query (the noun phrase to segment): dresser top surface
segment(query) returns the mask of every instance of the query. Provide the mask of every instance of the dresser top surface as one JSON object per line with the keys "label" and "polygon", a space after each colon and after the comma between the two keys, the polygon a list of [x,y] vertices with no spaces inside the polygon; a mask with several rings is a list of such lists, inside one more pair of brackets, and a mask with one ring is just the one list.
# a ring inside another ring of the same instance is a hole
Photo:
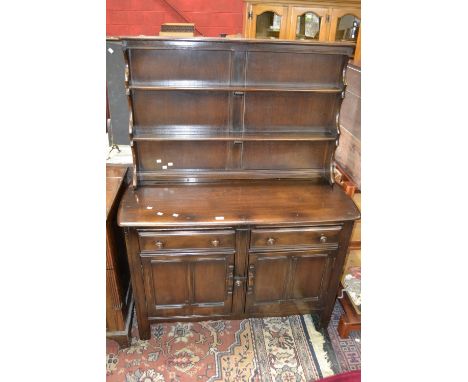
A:
{"label": "dresser top surface", "polygon": [[133,189],[129,188],[123,196],[118,215],[118,221],[120,226],[149,227],[184,227],[240,225],[298,225],[329,222],[357,220],[360,216],[358,208],[339,186],[321,185],[305,181],[278,181],[223,183],[215,184],[209,183],[149,186]]}

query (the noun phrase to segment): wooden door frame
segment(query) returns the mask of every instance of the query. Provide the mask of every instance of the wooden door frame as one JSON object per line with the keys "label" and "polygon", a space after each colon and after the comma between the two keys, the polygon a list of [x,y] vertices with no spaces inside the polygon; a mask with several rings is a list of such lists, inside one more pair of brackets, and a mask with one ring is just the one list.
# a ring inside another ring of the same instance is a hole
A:
{"label": "wooden door frame", "polygon": [[[361,13],[360,9],[356,8],[332,8],[331,11],[329,27],[329,41],[335,41],[336,33],[336,29],[338,25],[338,18],[342,17],[348,14],[355,16],[361,20]],[[360,37],[361,23],[359,26],[359,31],[357,41],[360,41]]]}
{"label": "wooden door frame", "polygon": [[327,19],[327,16],[330,16],[330,9],[328,8],[315,7],[295,6],[290,6],[288,11],[289,17],[287,36],[288,40],[295,40],[295,31],[297,26],[296,23],[297,17],[306,13],[311,12],[316,14],[321,18],[319,34],[319,38],[317,41],[328,41],[330,23]]}
{"label": "wooden door frame", "polygon": [[269,11],[281,16],[281,25],[279,35],[279,39],[287,39],[288,7],[279,5],[265,4],[252,4],[251,7],[252,15],[252,19],[248,19],[248,12],[249,14],[248,6],[246,11],[247,13],[248,27],[247,26],[248,34],[246,37],[252,38],[256,38],[256,28],[257,16]]}

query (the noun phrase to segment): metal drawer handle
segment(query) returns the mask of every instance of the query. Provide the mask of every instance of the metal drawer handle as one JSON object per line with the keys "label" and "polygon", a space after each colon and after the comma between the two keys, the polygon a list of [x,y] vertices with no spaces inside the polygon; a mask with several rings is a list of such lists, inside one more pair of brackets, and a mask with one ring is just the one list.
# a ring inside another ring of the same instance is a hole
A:
{"label": "metal drawer handle", "polygon": [[327,241],[327,237],[325,235],[321,235],[320,240],[321,243],[326,243]]}
{"label": "metal drawer handle", "polygon": [[164,242],[158,240],[157,242],[156,240],[156,244],[155,242],[157,248],[160,249],[162,249],[164,246]]}
{"label": "metal drawer handle", "polygon": [[220,242],[218,239],[215,239],[211,241],[212,246],[217,247],[219,246]]}
{"label": "metal drawer handle", "polygon": [[276,241],[275,239],[270,237],[270,238],[267,239],[267,244],[270,245],[274,245]]}

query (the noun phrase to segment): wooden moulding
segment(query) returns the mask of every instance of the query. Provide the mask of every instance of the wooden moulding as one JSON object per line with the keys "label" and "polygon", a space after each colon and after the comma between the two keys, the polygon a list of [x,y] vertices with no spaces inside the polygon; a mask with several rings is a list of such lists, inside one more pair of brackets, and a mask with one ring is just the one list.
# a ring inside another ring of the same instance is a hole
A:
{"label": "wooden moulding", "polygon": [[133,134],[134,136],[133,127],[134,122],[133,117],[133,109],[130,86],[131,81],[130,74],[128,52],[124,48],[123,53],[125,65],[125,88],[127,99],[127,104],[129,111],[129,134],[130,144],[132,155],[132,185],[135,189],[137,186],[137,158],[133,140]]}

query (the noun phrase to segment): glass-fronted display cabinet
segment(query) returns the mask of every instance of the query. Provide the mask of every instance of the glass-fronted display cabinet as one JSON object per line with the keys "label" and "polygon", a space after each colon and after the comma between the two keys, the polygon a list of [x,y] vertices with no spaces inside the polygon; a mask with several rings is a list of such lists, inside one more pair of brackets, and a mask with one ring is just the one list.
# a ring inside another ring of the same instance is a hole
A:
{"label": "glass-fronted display cabinet", "polygon": [[253,0],[244,0],[246,5],[244,27],[244,34],[247,38],[270,39],[280,39],[314,41],[343,41],[356,43],[356,47],[353,61],[354,65],[360,65],[360,45],[361,23],[360,0],[318,0],[314,1],[296,0],[271,1]]}

